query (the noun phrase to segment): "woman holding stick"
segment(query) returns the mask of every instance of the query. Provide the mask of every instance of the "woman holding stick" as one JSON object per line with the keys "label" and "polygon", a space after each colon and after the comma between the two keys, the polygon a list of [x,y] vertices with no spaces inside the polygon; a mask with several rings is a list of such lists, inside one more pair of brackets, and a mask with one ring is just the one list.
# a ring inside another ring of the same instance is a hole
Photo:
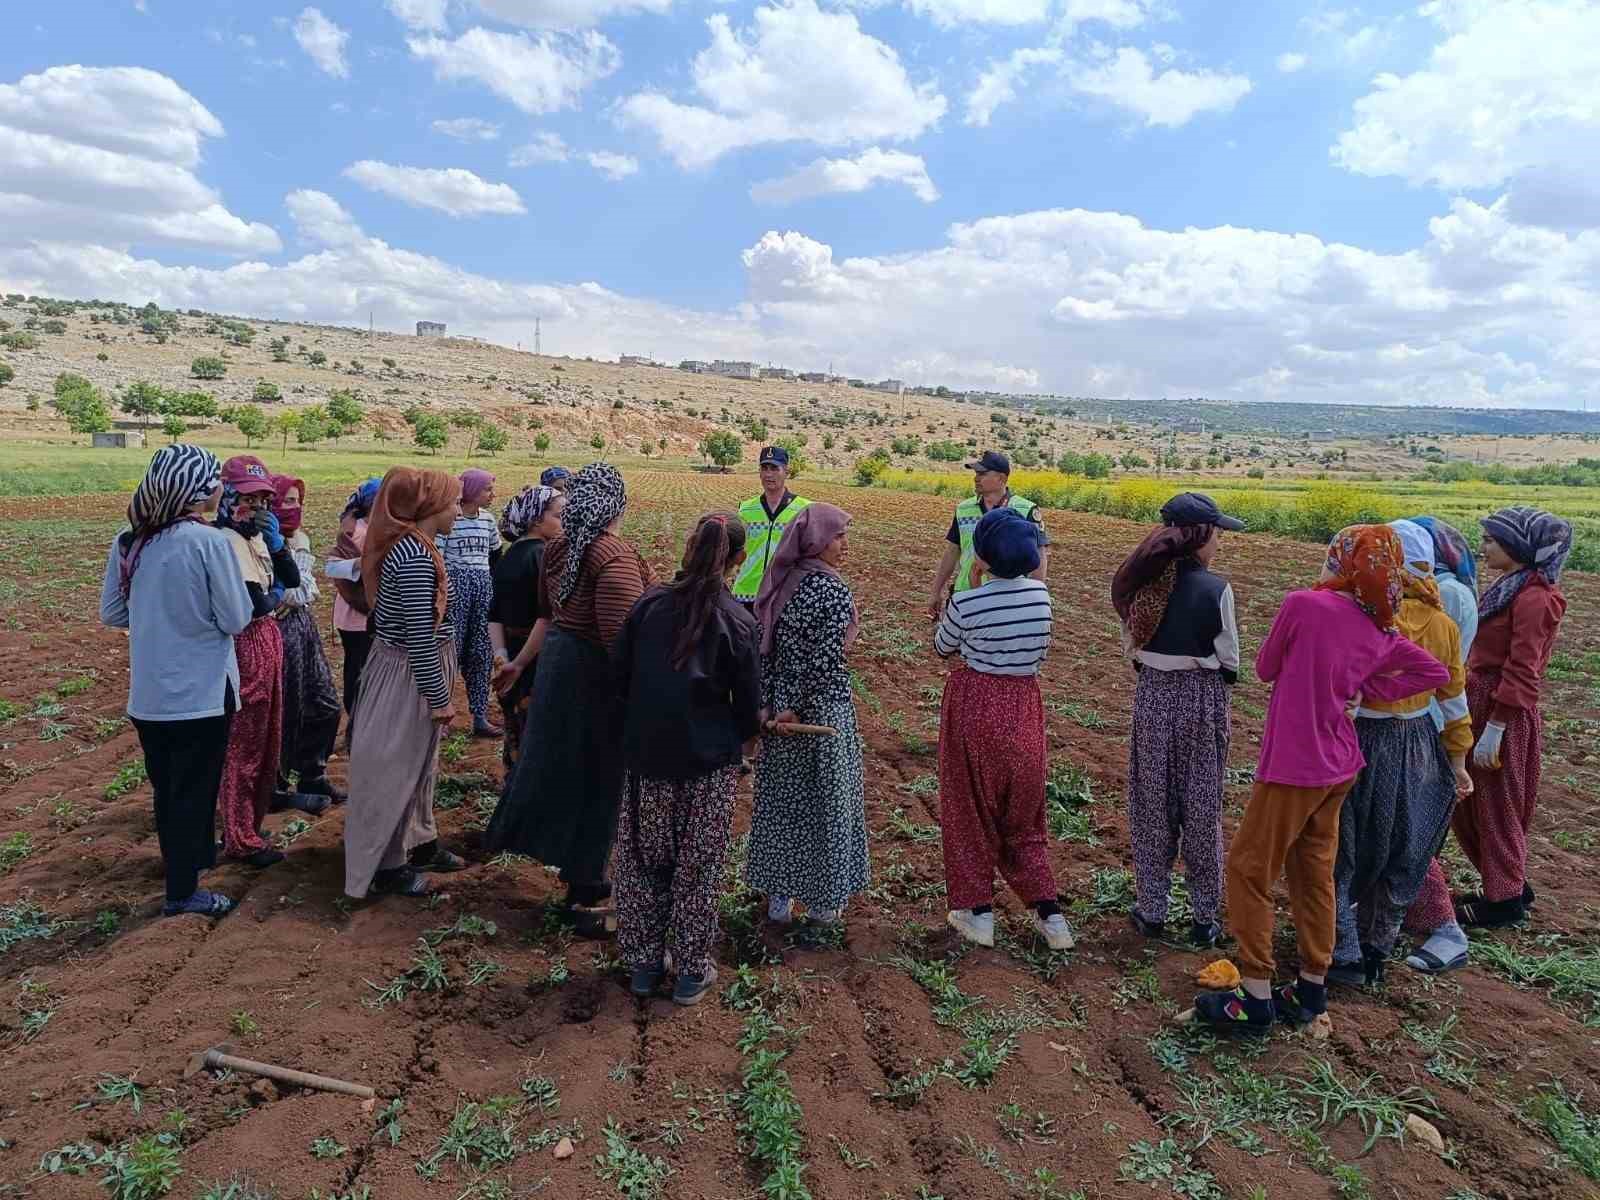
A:
{"label": "woman holding stick", "polygon": [[[751,887],[769,895],[768,919],[784,926],[792,921],[794,900],[805,904],[815,937],[837,929],[848,897],[866,889],[869,874],[862,756],[845,657],[859,627],[853,596],[837,570],[847,552],[849,515],[831,504],[813,503],[793,520],[768,567],[754,609],[762,631],[763,679],[767,709],[774,727],[763,740],[757,762],[747,878]],[[832,727],[830,734],[785,733],[782,728],[798,724]]]}

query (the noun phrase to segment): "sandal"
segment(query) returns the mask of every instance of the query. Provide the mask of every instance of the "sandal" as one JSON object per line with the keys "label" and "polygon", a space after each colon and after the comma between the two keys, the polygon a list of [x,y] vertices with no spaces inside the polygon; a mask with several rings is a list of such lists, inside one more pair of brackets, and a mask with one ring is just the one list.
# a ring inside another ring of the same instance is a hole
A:
{"label": "sandal", "polygon": [[1526,918],[1526,910],[1522,896],[1496,902],[1482,899],[1468,900],[1457,907],[1458,922],[1465,927],[1490,928],[1504,928],[1518,924]]}
{"label": "sandal", "polygon": [[400,867],[391,872],[380,872],[374,878],[371,890],[381,894],[415,897],[425,897],[433,894],[434,890],[427,875],[407,867]]}
{"label": "sandal", "polygon": [[225,895],[197,889],[190,897],[181,901],[167,901],[163,907],[163,916],[172,916],[194,914],[218,919],[226,915],[236,907],[235,902]]}
{"label": "sandal", "polygon": [[1470,959],[1467,951],[1463,951],[1449,960],[1445,960],[1424,947],[1419,947],[1411,952],[1405,960],[1407,965],[1413,969],[1425,974],[1436,975],[1465,967]]}

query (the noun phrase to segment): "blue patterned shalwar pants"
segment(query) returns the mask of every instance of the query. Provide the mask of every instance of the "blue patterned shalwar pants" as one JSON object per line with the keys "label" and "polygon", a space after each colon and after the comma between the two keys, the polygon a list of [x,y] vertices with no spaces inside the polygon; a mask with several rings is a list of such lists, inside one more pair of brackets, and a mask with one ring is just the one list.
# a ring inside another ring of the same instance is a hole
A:
{"label": "blue patterned shalwar pants", "polygon": [[470,710],[475,719],[487,720],[492,667],[492,650],[487,627],[492,588],[492,578],[488,570],[453,568],[448,571],[449,589],[448,620],[453,628],[457,663],[466,688]]}

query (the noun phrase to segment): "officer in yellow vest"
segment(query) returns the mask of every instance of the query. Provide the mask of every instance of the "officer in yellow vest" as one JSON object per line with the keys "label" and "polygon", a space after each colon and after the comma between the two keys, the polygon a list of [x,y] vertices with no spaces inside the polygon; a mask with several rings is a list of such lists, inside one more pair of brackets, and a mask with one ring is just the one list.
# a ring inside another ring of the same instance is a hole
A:
{"label": "officer in yellow vest", "polygon": [[745,605],[754,605],[769,560],[776,551],[787,525],[811,502],[788,491],[789,455],[787,449],[771,445],[761,451],[758,462],[763,493],[739,505],[738,514],[746,529],[745,560],[737,574],[733,586],[734,598]]}
{"label": "officer in yellow vest", "polygon": [[1042,525],[1040,510],[1035,503],[1009,491],[1010,461],[1004,454],[989,449],[977,460],[964,465],[974,472],[974,496],[958,503],[947,537],[947,545],[935,577],[928,606],[929,620],[939,621],[951,591],[964,591],[976,585],[971,577],[974,560],[973,535],[976,525],[985,512],[1004,506],[1014,509],[1034,524],[1039,538],[1040,563],[1029,577],[1042,581],[1046,578],[1049,538]]}

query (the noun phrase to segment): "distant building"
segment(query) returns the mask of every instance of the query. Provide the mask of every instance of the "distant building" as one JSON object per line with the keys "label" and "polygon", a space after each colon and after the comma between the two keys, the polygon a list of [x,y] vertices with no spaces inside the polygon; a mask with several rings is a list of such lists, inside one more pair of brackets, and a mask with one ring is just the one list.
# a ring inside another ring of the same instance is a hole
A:
{"label": "distant building", "polygon": [[97,448],[116,448],[121,449],[142,447],[145,442],[145,434],[135,431],[114,431],[92,433],[92,447]]}
{"label": "distant building", "polygon": [[691,373],[704,374],[709,373],[710,369],[710,365],[704,361],[696,360],[682,360],[678,367],[679,370]]}
{"label": "distant building", "polygon": [[765,380],[794,381],[796,377],[795,371],[785,368],[763,368],[760,372],[760,377]]}
{"label": "distant building", "polygon": [[903,381],[892,379],[885,379],[873,385],[874,389],[896,395],[903,395],[906,386]]}
{"label": "distant building", "polygon": [[851,378],[847,380],[848,386],[854,388],[865,388],[867,385],[864,380],[857,378]]}
{"label": "distant building", "polygon": [[818,372],[807,372],[799,375],[799,380],[804,382],[813,383],[825,383],[829,382],[830,378],[826,373]]}
{"label": "distant building", "polygon": [[417,321],[416,326],[416,337],[446,337],[446,325],[442,323],[426,321]]}
{"label": "distant building", "polygon": [[623,366],[644,367],[652,367],[656,365],[653,360],[646,356],[630,355],[621,355],[619,359],[619,364]]}
{"label": "distant building", "polygon": [[710,368],[712,373],[730,378],[747,379],[753,380],[759,378],[759,368],[754,362],[744,361],[715,360]]}

